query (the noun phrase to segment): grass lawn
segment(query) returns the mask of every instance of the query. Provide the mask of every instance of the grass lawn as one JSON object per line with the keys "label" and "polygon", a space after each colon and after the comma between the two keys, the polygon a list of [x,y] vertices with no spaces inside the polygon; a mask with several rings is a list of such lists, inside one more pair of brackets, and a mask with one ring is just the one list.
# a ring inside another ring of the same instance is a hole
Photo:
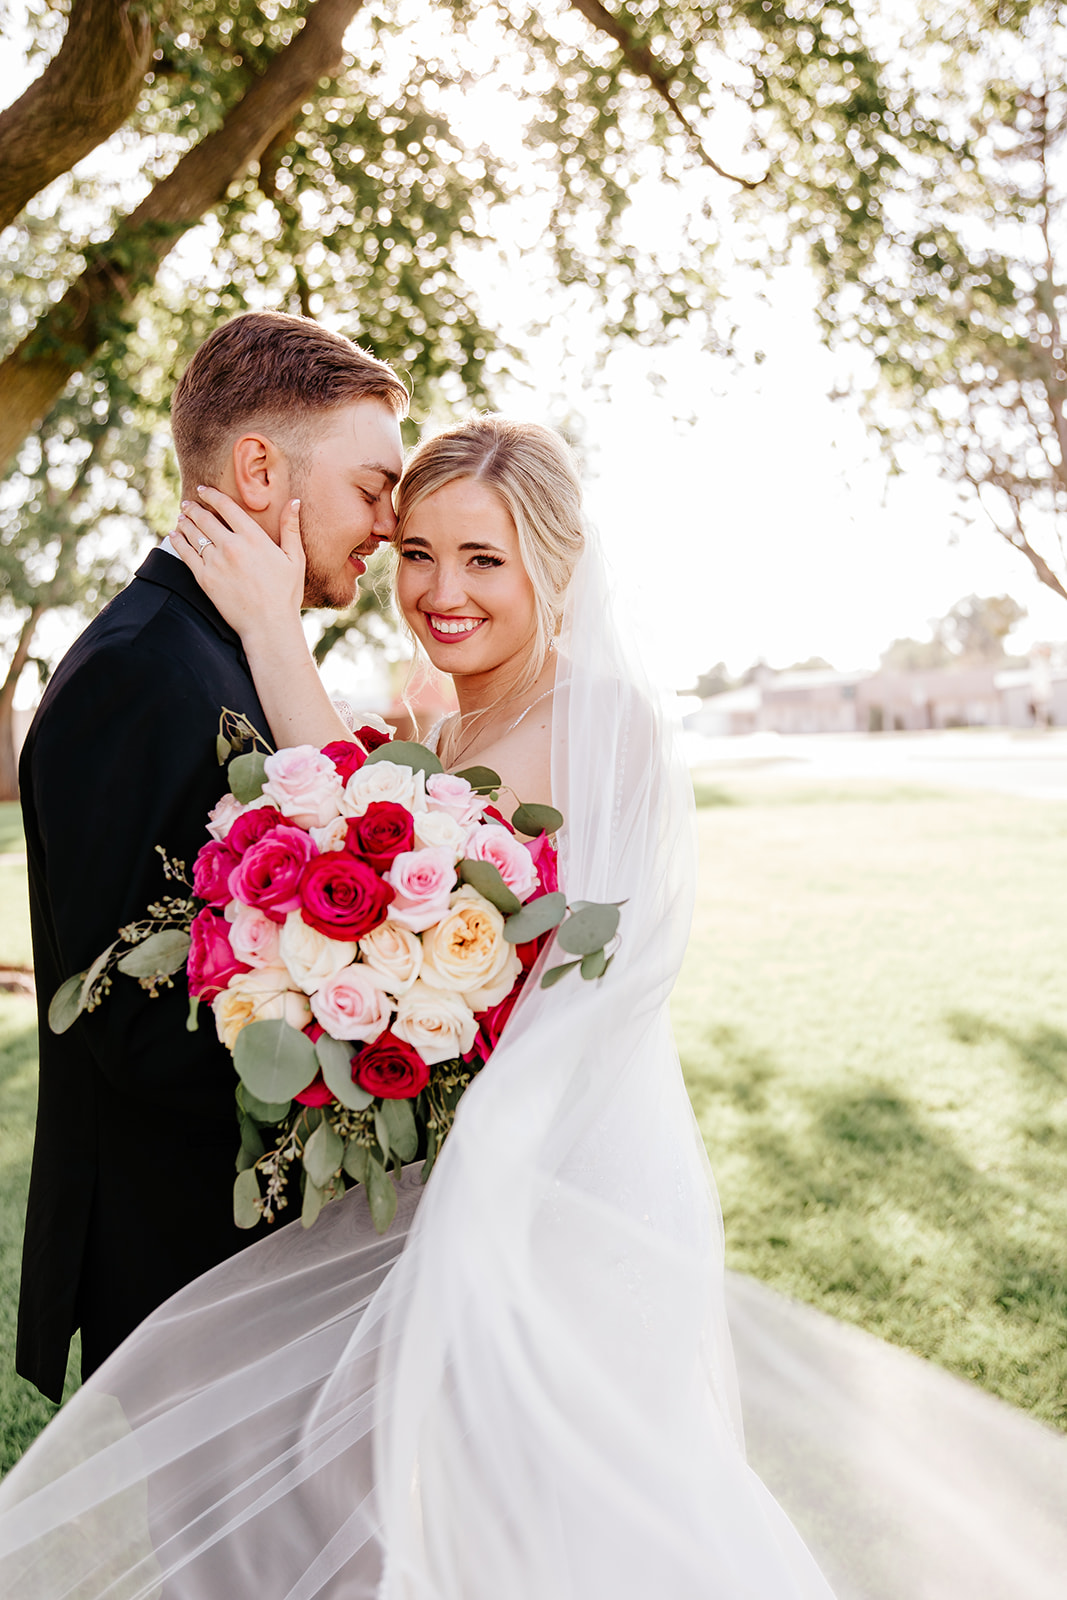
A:
{"label": "grass lawn", "polygon": [[764,777],[697,782],[702,859],[701,887],[690,949],[675,997],[675,1025],[687,1080],[721,1188],[730,1264],[966,1375],[1046,1421],[1067,1429],[1067,917],[1067,808],[1056,802],[963,792],[937,794],[891,786],[790,787],[787,780]]}
{"label": "grass lawn", "polygon": [[0,968],[29,967],[32,961],[25,873],[25,851],[20,809],[17,803],[0,802]]}
{"label": "grass lawn", "polygon": [[[723,1196],[730,1264],[960,1372],[1060,1428],[1067,1428],[1067,922],[1062,913],[1067,872],[1067,807],[1055,802],[877,786],[799,787],[769,773],[697,778],[702,865],[693,937],[673,1006],[683,1065]],[[54,1409],[10,1372],[18,1262],[35,1093],[33,1008],[25,999],[0,996],[0,1446],[0,1464],[12,1461]]]}

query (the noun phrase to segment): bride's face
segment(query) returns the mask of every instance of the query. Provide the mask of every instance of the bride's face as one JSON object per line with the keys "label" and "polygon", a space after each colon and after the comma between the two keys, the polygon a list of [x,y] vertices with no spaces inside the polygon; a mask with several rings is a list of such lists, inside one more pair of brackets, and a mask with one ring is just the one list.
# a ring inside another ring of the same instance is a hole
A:
{"label": "bride's face", "polygon": [[400,547],[397,599],[406,619],[436,668],[453,675],[483,675],[512,664],[518,667],[532,648],[536,637],[535,592],[521,561],[517,534],[511,516],[494,491],[475,479],[456,479],[422,500],[407,519]]}

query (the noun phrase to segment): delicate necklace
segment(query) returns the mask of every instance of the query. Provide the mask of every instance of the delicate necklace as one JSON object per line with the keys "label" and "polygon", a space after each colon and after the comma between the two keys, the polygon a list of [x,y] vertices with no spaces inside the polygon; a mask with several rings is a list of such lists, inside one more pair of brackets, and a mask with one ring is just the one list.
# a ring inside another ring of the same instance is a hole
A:
{"label": "delicate necklace", "polygon": [[[553,684],[525,708],[514,721],[507,725],[501,732],[500,737],[504,737],[516,728],[529,713],[553,693],[555,685]],[[450,754],[447,765],[452,768],[477,737],[477,733],[472,737]],[[459,724],[462,725],[462,714],[459,714]]]}

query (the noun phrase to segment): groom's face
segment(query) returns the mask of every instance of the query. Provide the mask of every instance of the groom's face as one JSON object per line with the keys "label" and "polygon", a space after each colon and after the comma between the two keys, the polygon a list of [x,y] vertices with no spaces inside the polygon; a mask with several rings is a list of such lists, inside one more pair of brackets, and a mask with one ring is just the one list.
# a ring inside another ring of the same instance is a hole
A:
{"label": "groom's face", "polygon": [[293,465],[292,492],[301,498],[301,533],[306,556],[305,606],[344,609],[353,603],[366,560],[381,543],[390,539],[397,524],[391,494],[402,469],[402,448],[399,423],[391,408],[380,399],[366,398],[331,410],[314,429],[312,448],[302,461]]}

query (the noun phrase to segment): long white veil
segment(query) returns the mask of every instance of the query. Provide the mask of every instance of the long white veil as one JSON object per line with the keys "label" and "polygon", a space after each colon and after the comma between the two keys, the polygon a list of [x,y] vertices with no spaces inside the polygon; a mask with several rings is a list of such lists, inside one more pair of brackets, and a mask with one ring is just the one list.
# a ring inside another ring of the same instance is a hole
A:
{"label": "long white veil", "polygon": [[659,708],[613,624],[603,562],[591,541],[569,593],[553,714],[553,792],[565,816],[560,869],[569,899],[624,901],[621,945],[604,980],[588,984],[573,974],[548,993],[530,982],[493,1057],[466,1095],[421,1202],[415,1172],[406,1173],[397,1223],[383,1241],[371,1231],[361,1190],[328,1207],[309,1233],[293,1225],[204,1276],[157,1311],[73,1398],[0,1488],[0,1589],[9,1600],[99,1596],[193,1600],[260,1593],[282,1600],[556,1600],[741,1597],[751,1600],[828,1600],[830,1591],[791,1526],[745,1463],[723,1298],[720,1212],[671,1039],[666,1005],[687,940],[695,877],[691,787]]}

